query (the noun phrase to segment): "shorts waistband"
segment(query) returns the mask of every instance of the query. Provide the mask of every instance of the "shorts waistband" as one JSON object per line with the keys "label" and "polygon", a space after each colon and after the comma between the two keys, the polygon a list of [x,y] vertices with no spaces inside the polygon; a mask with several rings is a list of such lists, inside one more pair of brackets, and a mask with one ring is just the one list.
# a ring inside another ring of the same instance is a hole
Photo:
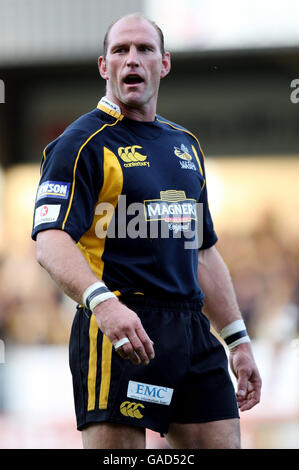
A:
{"label": "shorts waistband", "polygon": [[180,311],[184,310],[195,311],[200,311],[203,306],[203,300],[199,298],[192,299],[179,297],[180,298],[160,297],[147,295],[133,294],[124,294],[119,296],[119,300],[126,305],[135,306],[144,309],[160,308],[163,309],[170,309],[174,311]]}

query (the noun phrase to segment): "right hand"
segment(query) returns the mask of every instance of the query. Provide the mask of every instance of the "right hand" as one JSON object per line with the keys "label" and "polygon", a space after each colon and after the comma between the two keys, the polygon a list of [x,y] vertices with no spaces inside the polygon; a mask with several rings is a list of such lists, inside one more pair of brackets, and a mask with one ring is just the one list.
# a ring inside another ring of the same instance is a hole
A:
{"label": "right hand", "polygon": [[152,342],[143,327],[138,315],[116,299],[107,299],[96,307],[95,306],[94,312],[99,328],[108,338],[112,344],[125,337],[129,339],[130,342],[117,349],[117,352],[125,359],[129,359],[132,363],[136,365],[140,364],[147,365],[151,359],[155,356]]}

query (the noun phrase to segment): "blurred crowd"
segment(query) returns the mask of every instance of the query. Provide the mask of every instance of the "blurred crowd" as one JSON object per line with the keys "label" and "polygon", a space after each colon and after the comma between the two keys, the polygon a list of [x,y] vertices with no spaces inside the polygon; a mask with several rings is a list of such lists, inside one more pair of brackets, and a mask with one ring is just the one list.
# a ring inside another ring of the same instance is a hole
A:
{"label": "blurred crowd", "polygon": [[[254,339],[262,338],[278,346],[292,341],[299,334],[299,240],[290,238],[287,232],[271,214],[267,214],[257,228],[250,233],[218,233],[219,239],[217,246],[228,265],[235,288],[238,301],[250,335]],[[31,242],[26,250],[15,252],[2,252],[0,259],[0,336],[5,342],[27,344],[67,344],[75,308],[75,304],[60,291],[48,274],[37,263],[35,257],[35,243]]]}
{"label": "blurred crowd", "polygon": [[279,224],[279,219],[269,212],[264,215],[259,225],[252,232],[241,235],[240,234],[226,233],[221,234],[218,246],[229,268],[234,285],[239,305],[250,335],[254,339],[262,339],[269,342],[278,347],[282,345],[290,345],[291,341],[299,335],[299,241],[297,237],[289,235],[287,229]]}
{"label": "blurred crowd", "polygon": [[73,304],[58,288],[47,272],[37,263],[35,256],[35,245],[33,241],[24,252],[8,253],[2,253],[0,260],[0,293],[2,300],[0,307],[0,336],[6,343],[35,344],[64,344],[68,343],[73,312]]}

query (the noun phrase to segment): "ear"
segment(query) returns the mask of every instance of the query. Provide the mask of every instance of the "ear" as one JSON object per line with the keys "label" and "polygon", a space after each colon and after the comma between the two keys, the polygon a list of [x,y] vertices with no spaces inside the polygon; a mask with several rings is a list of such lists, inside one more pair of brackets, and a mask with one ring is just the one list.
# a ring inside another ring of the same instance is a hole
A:
{"label": "ear", "polygon": [[161,73],[160,77],[163,78],[170,72],[171,67],[171,63],[170,54],[169,52],[165,52],[164,56],[162,58],[162,66]]}
{"label": "ear", "polygon": [[106,61],[104,57],[102,56],[101,55],[98,59],[98,64],[99,72],[102,78],[106,80],[108,80],[108,77],[106,65]]}

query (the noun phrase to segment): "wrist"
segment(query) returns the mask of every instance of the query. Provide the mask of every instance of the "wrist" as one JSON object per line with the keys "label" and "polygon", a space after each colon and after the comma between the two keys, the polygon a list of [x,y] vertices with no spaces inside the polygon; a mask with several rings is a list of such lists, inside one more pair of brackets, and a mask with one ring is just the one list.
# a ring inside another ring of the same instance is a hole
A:
{"label": "wrist", "polygon": [[241,319],[232,322],[225,326],[220,332],[220,336],[225,342],[229,350],[233,350],[236,347],[242,344],[250,343],[250,339],[248,335],[244,321]]}
{"label": "wrist", "polygon": [[92,312],[94,311],[96,307],[102,303],[107,301],[110,299],[118,299],[107,287],[103,281],[97,281],[88,287],[84,292],[82,296],[83,305],[87,308]]}
{"label": "wrist", "polygon": [[235,346],[228,351],[232,354],[236,353],[240,351],[243,351],[245,353],[252,352],[251,346],[251,342],[250,341],[248,342],[240,343],[239,345]]}
{"label": "wrist", "polygon": [[116,297],[111,297],[98,304],[94,307],[93,312],[95,315],[96,316],[102,313],[107,310],[108,312],[113,307],[116,302],[119,303],[119,299]]}

